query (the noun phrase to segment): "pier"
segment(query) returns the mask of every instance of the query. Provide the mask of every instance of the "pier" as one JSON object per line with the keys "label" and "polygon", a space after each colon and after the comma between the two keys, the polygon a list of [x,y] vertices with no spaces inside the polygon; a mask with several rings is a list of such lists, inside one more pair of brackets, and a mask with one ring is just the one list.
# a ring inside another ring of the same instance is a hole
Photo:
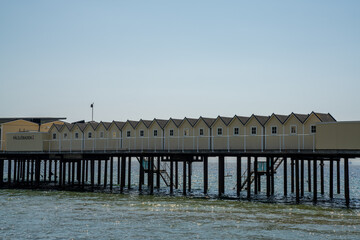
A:
{"label": "pier", "polygon": [[[132,160],[136,159],[138,164],[138,175],[137,190],[143,194],[154,194],[154,190],[164,189],[168,190],[170,194],[174,194],[174,190],[181,191],[185,197],[192,189],[192,164],[196,162],[202,164],[203,172],[203,191],[202,196],[207,196],[209,191],[209,158],[214,158],[217,162],[218,191],[217,198],[226,197],[225,180],[225,158],[234,158],[236,163],[236,183],[233,187],[236,191],[236,196],[240,199],[241,193],[246,195],[247,200],[253,199],[264,190],[266,197],[270,198],[276,194],[275,187],[277,183],[275,177],[280,166],[283,166],[282,194],[286,197],[291,193],[295,196],[295,203],[301,203],[304,199],[305,191],[312,194],[312,202],[317,203],[319,195],[327,195],[329,200],[333,199],[334,193],[343,194],[346,206],[350,206],[349,159],[360,158],[360,152],[356,151],[280,152],[271,151],[267,152],[256,151],[252,152],[228,151],[183,152],[175,151],[171,152],[137,151],[115,151],[111,152],[14,152],[6,152],[0,153],[0,188],[69,190],[76,191],[94,191],[98,189],[114,193],[125,193],[134,187],[131,181],[132,169]],[[327,171],[329,189],[325,189],[324,171]],[[340,164],[343,164],[343,171],[340,173]],[[182,173],[182,183],[178,182]],[[113,176],[116,171],[117,179]],[[243,169],[243,162],[247,168]],[[182,170],[178,165],[182,164]]]}

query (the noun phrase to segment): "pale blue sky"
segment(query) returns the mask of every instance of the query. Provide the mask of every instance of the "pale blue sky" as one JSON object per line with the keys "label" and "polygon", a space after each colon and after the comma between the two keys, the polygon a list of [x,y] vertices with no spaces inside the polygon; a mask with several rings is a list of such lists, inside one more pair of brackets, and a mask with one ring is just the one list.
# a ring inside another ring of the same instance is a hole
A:
{"label": "pale blue sky", "polygon": [[329,112],[338,120],[360,120],[360,1],[332,1],[328,0],[288,1],[132,1],[11,1],[0,0],[0,117],[19,116],[65,116],[70,121],[91,119],[90,103],[95,102],[95,120],[110,121],[114,120],[194,117],[205,116],[209,117],[258,114],[269,115],[273,113],[286,114],[293,112],[308,113],[312,111]]}

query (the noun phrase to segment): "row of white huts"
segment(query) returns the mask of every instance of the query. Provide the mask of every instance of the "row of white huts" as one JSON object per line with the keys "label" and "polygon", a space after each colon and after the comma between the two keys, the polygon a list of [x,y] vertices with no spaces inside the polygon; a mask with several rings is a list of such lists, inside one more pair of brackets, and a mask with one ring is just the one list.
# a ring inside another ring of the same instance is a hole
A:
{"label": "row of white huts", "polygon": [[47,143],[45,149],[51,151],[79,151],[134,150],[254,150],[311,149],[315,148],[316,127],[318,123],[331,122],[336,122],[331,114],[311,112],[310,114],[297,114],[283,115],[273,114],[269,116],[254,115],[247,117],[242,116],[209,118],[201,117],[197,119],[192,118],[161,120],[162,119],[119,122],[120,121],[106,122],[98,122],[53,124],[49,130]]}

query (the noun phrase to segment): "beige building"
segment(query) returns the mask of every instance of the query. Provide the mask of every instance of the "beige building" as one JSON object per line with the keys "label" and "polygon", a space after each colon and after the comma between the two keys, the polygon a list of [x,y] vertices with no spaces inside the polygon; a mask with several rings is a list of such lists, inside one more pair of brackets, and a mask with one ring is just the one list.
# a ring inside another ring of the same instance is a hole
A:
{"label": "beige building", "polygon": [[232,120],[234,118],[218,116],[214,122],[211,127],[213,136],[212,141],[212,149],[217,150],[229,150],[230,148],[230,130],[228,126]]}
{"label": "beige building", "polygon": [[136,127],[139,122],[137,121],[128,120],[124,125],[122,129],[122,150],[132,150],[136,149],[137,144],[136,141]]}
{"label": "beige building", "polygon": [[154,150],[164,150],[165,148],[165,140],[164,129],[168,121],[166,120],[158,119],[154,119],[151,123],[149,127],[149,132],[150,136],[149,138],[150,140],[150,144],[149,149]]}
{"label": "beige building", "polygon": [[164,150],[177,150],[181,149],[180,144],[180,131],[179,127],[182,122],[182,120],[180,119],[176,119],[170,118],[167,122],[164,127]]}
{"label": "beige building", "polygon": [[255,115],[253,114],[248,120],[245,125],[245,134],[246,136],[244,140],[245,149],[250,150],[264,150],[264,144],[265,138],[264,133],[265,135],[265,130],[264,126],[267,121],[270,118],[267,116],[263,116]]}
{"label": "beige building", "polygon": [[113,121],[107,130],[108,134],[108,150],[120,150],[122,145],[122,137],[121,139],[122,133],[122,129],[125,124],[125,122],[115,121]]}
{"label": "beige building", "polygon": [[134,136],[136,139],[134,149],[141,150],[146,150],[151,148],[150,145],[150,144],[153,139],[149,128],[152,122],[151,120],[143,120],[141,119],[136,126],[134,134]]}
{"label": "beige building", "polygon": [[193,127],[194,128],[195,144],[196,146],[195,150],[201,151],[202,150],[211,150],[211,127],[215,121],[217,119],[215,118],[208,118],[200,117],[197,121]]}
{"label": "beige building", "polygon": [[283,125],[286,120],[289,116],[286,115],[272,114],[265,124],[265,136],[264,149],[269,150],[277,150],[281,151],[283,147],[283,139],[284,129]]}
{"label": "beige building", "polygon": [[191,118],[187,118],[185,117],[179,126],[180,150],[190,150],[195,149],[196,145],[195,144],[195,134],[193,126],[194,126],[198,119]]}
{"label": "beige building", "polygon": [[308,117],[310,115],[303,114],[291,113],[284,123],[283,126],[283,133],[284,131],[283,140],[283,149],[292,150],[299,150],[304,149],[304,129],[303,124]]}
{"label": "beige building", "polygon": [[11,133],[7,133],[7,151],[43,151],[47,149],[48,149],[48,141],[46,141],[50,135],[46,132],[13,132]]}
{"label": "beige building", "polygon": [[249,118],[250,117],[239,116],[235,115],[231,121],[228,126],[230,135],[230,147],[229,145],[230,150],[245,150],[244,145],[245,147],[244,143],[246,138],[245,129],[245,125]]}

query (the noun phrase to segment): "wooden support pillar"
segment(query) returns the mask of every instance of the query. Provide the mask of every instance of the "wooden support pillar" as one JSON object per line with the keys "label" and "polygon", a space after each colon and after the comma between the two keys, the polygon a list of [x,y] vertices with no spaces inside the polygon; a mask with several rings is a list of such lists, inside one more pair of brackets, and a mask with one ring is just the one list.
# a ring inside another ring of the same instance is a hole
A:
{"label": "wooden support pillar", "polygon": [[154,170],[153,172],[154,168],[154,157],[150,157],[149,173],[150,177],[149,175],[150,179],[150,195],[153,195],[154,189]]}
{"label": "wooden support pillar", "polygon": [[316,204],[317,200],[317,161],[315,158],[313,161],[313,200]]}
{"label": "wooden support pillar", "polygon": [[284,182],[283,180],[284,185],[283,188],[284,188],[283,192],[284,190],[284,196],[287,196],[287,157],[284,157],[283,169],[283,173],[284,177],[283,175],[284,180],[283,178]]}
{"label": "wooden support pillar", "polygon": [[344,158],[344,183],[345,191],[344,189],[346,205],[348,208],[350,204],[350,200],[349,185],[349,162],[348,158]]}
{"label": "wooden support pillar", "polygon": [[270,165],[271,169],[271,195],[274,195],[275,183],[275,179],[274,174],[275,176],[274,161],[274,157],[271,157],[271,167]]}
{"label": "wooden support pillar", "polygon": [[35,177],[36,185],[39,186],[40,184],[40,173],[41,161],[40,159],[36,159],[35,166]]}
{"label": "wooden support pillar", "polygon": [[186,161],[184,158],[183,165],[183,195],[186,195]]}
{"label": "wooden support pillar", "polygon": [[296,202],[299,203],[300,201],[300,193],[299,178],[299,159],[295,159],[295,163],[296,179]]}
{"label": "wooden support pillar", "polygon": [[204,191],[205,196],[208,192],[208,156],[204,156],[203,159],[203,169]]}
{"label": "wooden support pillar", "polygon": [[160,188],[160,181],[161,171],[160,173],[161,167],[161,157],[158,156],[157,159],[157,164],[156,179],[156,185],[158,191]]}
{"label": "wooden support pillar", "polygon": [[97,183],[100,187],[101,183],[101,176],[102,166],[101,159],[97,160],[97,168],[98,172],[97,176],[98,178]]}
{"label": "wooden support pillar", "polygon": [[144,180],[144,170],[143,166],[144,158],[143,156],[140,157],[139,168],[139,189],[140,193],[142,191],[142,187]]}
{"label": "wooden support pillar", "polygon": [[85,168],[86,174],[85,179],[86,177],[86,182],[88,182],[88,177],[89,173],[88,175],[89,169],[89,160],[85,160],[85,166],[86,170]]}
{"label": "wooden support pillar", "polygon": [[[62,157],[59,162],[59,181],[58,183],[60,187],[63,185],[63,179],[62,181],[63,177],[62,178],[63,174],[63,164]],[[31,173],[33,172],[33,168],[31,172]],[[56,165],[55,163],[55,167],[56,169]],[[32,174],[31,175],[32,178]]]}
{"label": "wooden support pillar", "polygon": [[44,173],[43,174],[44,178],[44,182],[46,182],[47,172],[47,161],[45,158],[44,163]]}
{"label": "wooden support pillar", "polygon": [[236,170],[237,178],[236,184],[237,188],[237,196],[240,197],[241,185],[242,184],[241,181],[241,156],[237,156],[237,172]]}
{"label": "wooden support pillar", "polygon": [[192,178],[191,180],[192,174],[192,159],[189,159],[188,164],[188,192],[191,192],[191,188]]}
{"label": "wooden support pillar", "polygon": [[321,194],[324,195],[324,162],[322,159],[320,162],[320,172],[321,182],[320,180],[321,188]]}
{"label": "wooden support pillar", "polygon": [[26,159],[26,180],[28,185],[30,181],[29,175],[30,177],[30,163],[29,159]]}
{"label": "wooden support pillar", "polygon": [[250,199],[251,197],[251,157],[247,157],[247,198]]}
{"label": "wooden support pillar", "polygon": [[333,160],[331,157],[330,161],[329,176],[329,195],[330,199],[333,199]]}
{"label": "wooden support pillar", "polygon": [[304,161],[303,159],[300,160],[301,162],[300,161],[301,165],[301,180],[300,178],[301,184],[301,197],[304,197]]}
{"label": "wooden support pillar", "polygon": [[174,178],[173,180],[174,174],[174,164],[173,160],[170,160],[170,194],[173,194],[174,184],[174,180],[173,182]]}
{"label": "wooden support pillar", "polygon": [[105,190],[107,186],[107,180],[108,166],[108,159],[105,159],[104,164],[104,186]]}
{"label": "wooden support pillar", "polygon": [[225,187],[225,161],[224,156],[219,156],[218,159],[218,193],[219,197],[223,196]]}
{"label": "wooden support pillar", "polygon": [[126,170],[125,172],[126,168],[125,170],[126,166],[126,156],[122,156],[121,159],[121,176],[120,191],[122,194],[125,184],[125,180],[126,178],[125,179]]}
{"label": "wooden support pillar", "polygon": [[35,166],[34,168],[35,162],[34,164],[34,159],[31,159],[31,180],[30,181],[32,186],[33,184],[34,180],[34,176],[35,168],[34,170]]}
{"label": "wooden support pillar", "polygon": [[14,159],[13,175],[14,177],[13,178],[13,182],[16,183],[17,179],[17,159]]}
{"label": "wooden support pillar", "polygon": [[120,180],[121,173],[120,168],[121,170],[121,165],[120,156],[118,156],[117,159],[117,183],[119,186],[121,181]]}
{"label": "wooden support pillar", "polygon": [[178,189],[179,184],[178,181],[179,180],[178,175],[178,169],[179,171],[178,166],[178,162],[176,159],[175,164],[175,189]]}
{"label": "wooden support pillar", "polygon": [[308,169],[308,192],[311,192],[312,191],[311,182],[311,160],[307,160],[308,164],[307,171]]}
{"label": "wooden support pillar", "polygon": [[91,177],[91,186],[92,190],[94,189],[95,181],[95,161],[96,160],[92,159],[90,165],[91,163],[90,169],[91,167],[90,179]]}
{"label": "wooden support pillar", "polygon": [[63,167],[62,171],[63,171],[62,175],[63,179],[63,186],[67,185],[66,184],[66,161],[63,160],[62,163],[63,161]]}
{"label": "wooden support pillar", "polygon": [[72,186],[76,185],[75,184],[75,160],[73,160],[72,163]]}
{"label": "wooden support pillar", "polygon": [[341,193],[340,188],[340,159],[338,159],[337,162],[337,194],[340,194]]}
{"label": "wooden support pillar", "polygon": [[71,162],[69,161],[67,162],[68,170],[68,183],[70,186],[71,182]]}
{"label": "wooden support pillar", "polygon": [[128,189],[131,189],[131,156],[129,156],[128,159]]}
{"label": "wooden support pillar", "polygon": [[57,165],[58,161],[57,158],[54,162],[54,179],[55,185],[57,183],[58,179],[57,168],[58,170]]}
{"label": "wooden support pillar", "polygon": [[0,187],[4,186],[3,185],[3,177],[4,173],[3,175],[4,169],[4,160],[0,159]]}
{"label": "wooden support pillar", "polygon": [[267,197],[270,197],[270,192],[271,194],[270,187],[271,189],[270,178],[270,157],[266,157],[266,182],[267,184],[266,189]]}
{"label": "wooden support pillar", "polygon": [[257,172],[258,168],[258,159],[256,155],[254,158],[254,194],[257,195],[258,193],[258,170]]}
{"label": "wooden support pillar", "polygon": [[291,193],[294,193],[294,159],[291,159]]}
{"label": "wooden support pillar", "polygon": [[115,157],[111,156],[110,159],[110,191],[112,191],[113,187],[113,158]]}
{"label": "wooden support pillar", "polygon": [[53,174],[52,169],[52,159],[50,159],[49,162],[48,174],[48,178],[49,182],[51,182]]}
{"label": "wooden support pillar", "polygon": [[8,183],[7,181],[9,187],[11,183],[11,173],[12,165],[11,167],[12,163],[12,161],[10,158],[8,161]]}

